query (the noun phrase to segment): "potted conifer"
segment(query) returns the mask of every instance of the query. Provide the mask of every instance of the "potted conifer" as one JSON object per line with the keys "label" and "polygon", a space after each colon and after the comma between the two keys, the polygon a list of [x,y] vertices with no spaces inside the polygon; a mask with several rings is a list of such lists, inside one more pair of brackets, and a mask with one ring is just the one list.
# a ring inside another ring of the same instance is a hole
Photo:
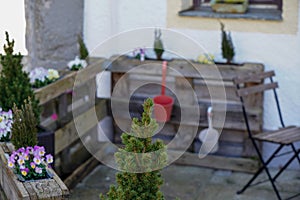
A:
{"label": "potted conifer", "polygon": [[34,115],[31,99],[27,98],[19,110],[15,104],[13,108],[14,116],[14,122],[12,126],[12,142],[13,146],[9,146],[5,143],[0,143],[0,164],[2,172],[0,175],[1,180],[0,184],[8,199],[18,199],[22,200],[29,199],[52,199],[54,200],[67,199],[69,195],[68,189],[56,174],[51,168],[50,164],[53,163],[53,156],[50,154],[46,154],[45,148],[42,146],[37,146],[37,120]]}
{"label": "potted conifer", "polygon": [[2,70],[0,74],[0,107],[2,110],[8,112],[11,108],[12,110],[14,103],[19,110],[24,105],[24,101],[29,98],[31,99],[32,107],[35,119],[37,119],[38,137],[38,141],[39,145],[44,146],[49,153],[54,154],[54,132],[46,130],[39,126],[41,109],[39,105],[39,100],[35,96],[34,91],[30,82],[29,76],[27,72],[23,71],[23,67],[22,60],[23,57],[20,53],[16,54],[14,52],[14,40],[10,40],[8,32],[6,32],[6,43],[8,43],[4,45],[4,50],[5,54],[0,56],[0,62],[2,66]]}
{"label": "potted conifer", "polygon": [[155,120],[151,117],[153,105],[153,99],[148,99],[144,102],[143,107],[144,111],[141,119],[134,118],[132,124],[130,133],[123,133],[121,137],[125,147],[121,149],[114,155],[119,168],[122,172],[117,173],[116,176],[117,185],[112,185],[106,196],[100,193],[100,200],[117,200],[140,199],[159,200],[163,200],[164,196],[160,189],[161,185],[164,183],[160,173],[160,169],[166,165],[167,157],[165,146],[162,141],[158,140],[155,142],[152,141],[152,137],[158,127],[158,125]]}
{"label": "potted conifer", "polygon": [[221,47],[223,59],[224,57],[227,61],[227,64],[231,64],[232,61],[235,55],[234,47],[233,44],[231,36],[231,33],[226,32],[224,28],[224,24],[222,22],[221,25],[221,30],[222,42]]}

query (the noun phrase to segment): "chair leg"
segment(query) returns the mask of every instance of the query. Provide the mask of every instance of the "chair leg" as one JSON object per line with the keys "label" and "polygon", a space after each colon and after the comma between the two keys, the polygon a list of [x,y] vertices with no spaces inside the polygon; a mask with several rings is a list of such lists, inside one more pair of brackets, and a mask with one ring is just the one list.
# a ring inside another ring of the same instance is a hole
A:
{"label": "chair leg", "polygon": [[266,166],[264,167],[268,177],[270,181],[275,192],[278,199],[279,200],[281,200],[282,199],[276,186],[274,182],[275,182],[272,177],[270,173],[268,168]]}
{"label": "chair leg", "polygon": [[260,167],[260,168],[252,177],[248,182],[241,190],[237,191],[237,194],[242,194],[252,183],[258,176],[262,171],[263,171],[264,167]]}
{"label": "chair leg", "polygon": [[299,156],[299,150],[298,153],[293,145],[292,144],[292,148],[295,153],[294,154],[286,163],[277,173],[273,178],[273,181],[275,181],[280,175],[292,162],[296,157],[298,160],[300,165]]}
{"label": "chair leg", "polygon": [[299,153],[300,155],[300,149],[298,149],[298,152],[296,149],[294,145],[295,144],[291,144],[291,146],[293,150],[296,155],[297,159],[299,163],[300,166],[300,158]]}
{"label": "chair leg", "polygon": [[237,194],[242,194],[252,183],[258,176],[263,170],[266,170],[268,177],[271,182],[276,194],[278,198],[278,199],[282,199],[281,198],[277,189],[275,185],[272,180],[272,178],[267,168],[267,166],[272,160],[275,156],[283,147],[283,145],[280,145],[275,151],[269,158],[265,163],[257,145],[253,139],[252,140],[253,144],[258,154],[260,160],[263,165],[263,166],[258,169],[258,170],[248,182],[241,190],[237,191]]}

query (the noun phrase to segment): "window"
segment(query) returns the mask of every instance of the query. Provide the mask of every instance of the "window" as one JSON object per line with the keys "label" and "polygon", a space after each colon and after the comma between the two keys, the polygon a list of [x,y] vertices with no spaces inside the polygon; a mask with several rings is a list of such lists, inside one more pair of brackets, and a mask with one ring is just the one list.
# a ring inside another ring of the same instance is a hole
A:
{"label": "window", "polygon": [[210,0],[193,0],[193,5],[189,9],[178,12],[180,16],[197,16],[201,17],[220,18],[241,18],[269,20],[282,20],[282,0],[249,0],[249,4],[248,9],[246,13],[239,14],[235,13],[219,13],[213,12],[210,6]]}

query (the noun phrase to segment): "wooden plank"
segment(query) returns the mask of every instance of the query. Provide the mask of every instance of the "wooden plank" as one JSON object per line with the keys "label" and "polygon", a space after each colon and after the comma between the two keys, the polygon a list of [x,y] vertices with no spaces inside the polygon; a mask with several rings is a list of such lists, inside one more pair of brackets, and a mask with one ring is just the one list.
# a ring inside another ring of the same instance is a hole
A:
{"label": "wooden plank", "polygon": [[[14,174],[12,170],[7,167],[4,167],[3,172],[3,183],[2,187],[8,199],[25,200],[30,200],[30,195],[27,191],[26,189],[21,182],[17,180],[17,178]],[[4,164],[6,165],[5,162]]]}
{"label": "wooden plank", "polygon": [[239,84],[249,82],[261,83],[262,81],[262,79],[268,78],[274,76],[275,76],[275,72],[273,71],[270,71],[261,73],[256,73],[249,75],[241,75],[233,79],[233,80],[235,84]]}
{"label": "wooden plank", "polygon": [[32,188],[37,195],[38,199],[46,199],[44,200],[51,199],[61,199],[62,195],[62,192],[59,186],[54,179],[40,179],[42,180],[30,182],[30,184]]}
{"label": "wooden plank", "polygon": [[105,61],[104,59],[100,59],[95,62],[91,64],[87,67],[86,68],[79,71],[70,72],[70,73],[58,80],[53,83],[41,88],[35,90],[35,94],[38,99],[39,99],[40,103],[40,105],[42,105],[51,100],[55,98],[69,90],[71,90],[74,86],[77,87],[91,79],[95,78],[95,76],[103,70],[103,65]]}
{"label": "wooden plank", "polygon": [[91,158],[86,161],[86,162],[81,165],[69,176],[64,180],[65,185],[70,189],[72,189],[80,182],[91,172],[92,172],[97,165],[99,165],[99,162],[96,158],[92,157]]}
{"label": "wooden plank", "polygon": [[248,87],[242,88],[237,90],[238,97],[239,96],[245,96],[256,93],[262,92],[266,90],[278,88],[278,83],[276,82],[272,83],[264,84]]}
{"label": "wooden plank", "polygon": [[183,102],[188,105],[193,105],[196,101],[197,103],[197,99],[193,98],[195,96],[194,89],[193,78],[177,77],[176,78],[175,82],[176,88],[176,92],[175,90],[176,98],[177,98],[179,102]]}
{"label": "wooden plank", "polygon": [[[185,152],[179,159],[175,161],[175,164],[186,165],[191,165],[196,166],[207,167],[217,169],[229,170],[243,172],[251,173],[255,173],[258,168],[258,162],[250,159],[240,158],[234,158],[219,156],[215,156],[209,155],[202,159],[199,159],[198,155],[194,153],[191,153]],[[168,151],[168,155],[171,156],[171,159],[180,155],[181,155],[181,152],[171,151],[172,150]]]}
{"label": "wooden plank", "polygon": [[[62,128],[56,131],[55,134],[55,154],[57,154],[67,147],[75,141],[80,137],[84,135],[87,131],[94,127],[98,122],[101,119],[106,116],[106,101],[102,100],[94,107],[93,107],[86,112],[78,116],[73,120]],[[76,124],[78,126],[75,126],[75,122]]]}
{"label": "wooden plank", "polygon": [[129,97],[130,94],[128,82],[128,74],[120,73],[113,73],[112,76],[112,88],[111,86],[112,92],[112,96],[117,97],[122,97],[124,98]]}
{"label": "wooden plank", "polygon": [[261,134],[255,135],[254,138],[262,141],[266,141],[283,144],[289,144],[295,142],[300,141],[300,128],[298,127],[287,127],[289,128],[284,128],[277,131],[266,132]]}
{"label": "wooden plank", "polygon": [[[60,188],[62,193],[62,200],[70,198],[69,197],[70,193],[68,188],[60,178],[56,175],[53,178]],[[49,170],[52,174],[57,174],[53,171],[55,170],[50,169]]]}
{"label": "wooden plank", "polygon": [[24,184],[23,184],[26,189],[30,195],[30,200],[38,200],[38,197],[30,182],[24,182]]}
{"label": "wooden plank", "polygon": [[[233,78],[242,74],[246,74],[253,73],[264,70],[264,65],[259,63],[245,63],[240,66],[234,67],[231,65],[208,65],[197,63],[192,61],[188,61],[182,60],[174,59],[168,63],[168,67],[172,68],[174,70],[168,70],[167,76],[172,76],[176,77],[179,74],[185,77],[216,80],[216,79],[220,79],[228,81],[232,81]],[[113,72],[121,72],[126,73],[135,67],[134,73],[139,74],[156,75],[161,76],[161,62],[157,61],[149,60],[144,61],[142,67],[136,68],[137,66],[141,66],[141,62],[136,59],[129,59],[124,56],[119,56],[118,58],[114,57],[110,59],[112,62],[109,70]]]}

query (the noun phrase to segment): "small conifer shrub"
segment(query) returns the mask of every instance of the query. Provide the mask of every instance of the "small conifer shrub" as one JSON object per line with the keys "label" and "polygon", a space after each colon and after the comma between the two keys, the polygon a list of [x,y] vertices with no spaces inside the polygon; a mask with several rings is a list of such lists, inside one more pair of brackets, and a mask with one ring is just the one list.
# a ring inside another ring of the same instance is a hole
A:
{"label": "small conifer shrub", "polygon": [[87,60],[87,59],[89,55],[89,53],[87,48],[84,42],[82,37],[79,35],[78,34],[78,39],[79,49],[80,59],[83,60]]}
{"label": "small conifer shrub", "polygon": [[164,48],[163,43],[161,39],[161,36],[162,34],[160,29],[155,29],[154,36],[155,36],[154,43],[154,51],[156,55],[157,59],[157,60],[161,60],[162,59],[162,55],[164,52]]}
{"label": "small conifer shrub", "polygon": [[10,41],[9,35],[6,31],[6,40],[7,44],[4,45],[4,49],[5,55],[0,55],[0,62],[2,66],[2,70],[0,74],[0,106],[4,111],[8,111],[8,110],[13,108],[14,104],[20,109],[26,99],[30,97],[32,104],[32,108],[35,116],[39,121],[40,113],[39,101],[35,97],[34,92],[31,85],[28,73],[24,72],[22,68],[23,68],[22,60],[23,56],[19,53],[14,55],[14,40]]}
{"label": "small conifer shrub", "polygon": [[100,200],[106,200],[164,200],[164,196],[160,189],[161,185],[164,183],[159,170],[166,165],[167,159],[166,149],[165,146],[161,140],[152,141],[152,137],[157,129],[158,125],[155,120],[151,118],[153,103],[153,99],[147,99],[143,105],[143,109],[144,109],[141,120],[134,117],[131,128],[131,134],[123,133],[121,137],[125,147],[116,152],[115,155],[116,162],[122,171],[116,174],[117,185],[112,185],[106,196],[100,193]]}
{"label": "small conifer shrub", "polygon": [[37,129],[38,121],[35,116],[33,111],[32,102],[30,98],[27,98],[29,99],[24,101],[24,105],[21,106],[21,109],[18,109],[16,105],[14,105],[13,110],[14,115],[12,127],[12,136],[11,140],[17,150],[18,149],[22,147],[34,146],[37,145],[37,134],[38,130]]}
{"label": "small conifer shrub", "polygon": [[222,40],[221,51],[222,49],[222,57],[226,59],[228,64],[230,64],[233,59],[235,55],[234,47],[233,44],[230,32],[228,33],[226,32],[224,28],[224,24],[222,22],[221,24]]}

